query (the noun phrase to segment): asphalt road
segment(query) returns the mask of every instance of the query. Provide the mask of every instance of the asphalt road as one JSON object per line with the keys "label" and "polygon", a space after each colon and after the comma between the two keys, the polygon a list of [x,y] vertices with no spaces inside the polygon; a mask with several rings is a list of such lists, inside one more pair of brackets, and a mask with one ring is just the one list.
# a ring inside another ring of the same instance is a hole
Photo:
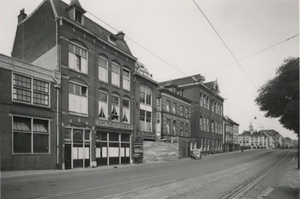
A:
{"label": "asphalt road", "polygon": [[[289,150],[247,150],[243,152],[236,152],[213,155],[198,160],[188,159],[163,163],[139,165],[132,165],[125,167],[103,169],[99,168],[83,170],[75,170],[71,172],[61,172],[57,173],[5,178],[1,178],[1,195],[3,199],[56,198],[73,198],[83,199],[94,198],[152,198],[203,198],[207,199],[212,198],[220,198],[225,194],[241,185],[265,169],[270,168],[279,163],[275,173],[269,174],[276,175],[279,179],[292,157],[292,154]],[[252,192],[247,192],[248,197]],[[260,193],[256,190],[255,195]]]}

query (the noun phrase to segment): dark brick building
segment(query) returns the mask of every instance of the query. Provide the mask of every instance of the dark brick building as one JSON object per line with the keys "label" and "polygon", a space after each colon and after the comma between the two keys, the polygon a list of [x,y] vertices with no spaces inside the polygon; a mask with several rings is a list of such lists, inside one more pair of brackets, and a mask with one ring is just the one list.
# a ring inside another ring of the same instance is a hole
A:
{"label": "dark brick building", "polygon": [[162,140],[166,140],[168,142],[174,142],[179,144],[179,157],[189,157],[192,149],[196,148],[196,138],[191,135],[191,105],[192,101],[184,97],[183,96],[183,90],[176,85],[170,84],[165,84],[164,86],[160,86],[158,90],[157,104],[156,121],[156,131]]}
{"label": "dark brick building", "polygon": [[134,141],[156,141],[157,137],[155,129],[156,120],[156,103],[157,91],[158,83],[152,79],[152,76],[144,65],[140,62],[136,62],[134,77],[134,91],[135,95],[134,100],[134,113],[135,117],[134,122],[135,127],[134,130]]}
{"label": "dark brick building", "polygon": [[58,158],[61,168],[70,169],[78,167],[85,167],[129,163],[131,158],[131,143],[133,132],[134,111],[133,96],[133,76],[136,59],[131,53],[125,41],[123,32],[113,34],[85,16],[85,11],[77,0],[71,1],[69,5],[59,0],[45,0],[38,6],[36,10],[27,17],[23,9],[19,16],[19,22],[13,48],[12,56],[21,59],[50,70],[61,72],[62,77],[58,100],[59,98],[60,122],[59,129],[61,152]]}
{"label": "dark brick building", "polygon": [[224,99],[219,95],[219,87],[217,81],[208,82],[204,83],[204,77],[200,75],[191,76],[172,80],[166,82],[162,82],[161,85],[165,85],[170,84],[177,85],[180,90],[181,88],[184,97],[192,101],[191,106],[191,137],[197,138],[197,148],[201,148],[204,153],[214,153],[222,151],[222,145],[223,107],[223,103]]}
{"label": "dark brick building", "polygon": [[57,101],[57,92],[60,82],[60,74],[47,69],[41,68],[23,61],[0,54],[0,80],[1,93],[0,97],[1,151],[1,170],[55,169],[60,161],[57,159],[59,142],[57,142],[57,122],[58,116]]}

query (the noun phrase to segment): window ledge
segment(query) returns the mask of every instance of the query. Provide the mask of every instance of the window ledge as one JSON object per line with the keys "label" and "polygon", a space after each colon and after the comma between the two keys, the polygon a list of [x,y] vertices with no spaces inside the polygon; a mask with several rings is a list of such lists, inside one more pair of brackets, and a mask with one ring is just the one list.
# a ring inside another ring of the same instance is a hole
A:
{"label": "window ledge", "polygon": [[113,84],[111,84],[112,86],[116,88],[121,89],[121,87],[117,85]]}
{"label": "window ledge", "polygon": [[12,100],[12,103],[15,104],[22,104],[31,106],[36,107],[48,109],[52,109],[51,108],[49,105],[47,106],[35,104],[30,103],[26,102]]}
{"label": "window ledge", "polygon": [[71,68],[69,67],[68,66],[69,70],[70,70],[83,75],[88,76],[90,75],[87,73],[82,72]]}
{"label": "window ledge", "polygon": [[90,117],[86,114],[77,113],[73,112],[69,112],[69,115],[79,116],[88,118]]}

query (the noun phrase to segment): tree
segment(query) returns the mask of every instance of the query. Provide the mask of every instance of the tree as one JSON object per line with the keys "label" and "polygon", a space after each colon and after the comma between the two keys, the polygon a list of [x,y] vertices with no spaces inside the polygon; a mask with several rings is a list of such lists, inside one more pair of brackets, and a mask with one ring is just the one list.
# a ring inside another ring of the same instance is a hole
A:
{"label": "tree", "polygon": [[284,63],[278,68],[276,72],[276,76],[261,87],[258,91],[259,95],[255,100],[261,111],[266,111],[265,116],[272,118],[279,118],[280,123],[286,128],[295,132],[299,137],[299,58],[294,58],[290,57],[290,58],[284,60]]}

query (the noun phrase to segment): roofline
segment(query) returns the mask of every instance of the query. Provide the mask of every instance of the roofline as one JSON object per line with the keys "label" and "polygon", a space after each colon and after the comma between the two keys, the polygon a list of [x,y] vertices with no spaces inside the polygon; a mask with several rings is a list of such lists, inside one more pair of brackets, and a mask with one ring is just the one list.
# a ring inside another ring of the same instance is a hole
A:
{"label": "roofline", "polygon": [[[196,86],[200,85],[207,89],[209,92],[212,92],[209,88],[202,83],[195,82],[195,83],[180,85],[177,86],[180,88],[182,88],[190,86]],[[220,98],[224,101],[226,99],[224,98],[218,94],[215,94],[213,95]]]}
{"label": "roofline", "polygon": [[49,0],[43,0],[35,9],[34,11],[23,20],[19,23],[18,24],[17,26],[21,25],[21,24],[29,19],[42,5],[47,1]]}
{"label": "roofline", "polygon": [[157,82],[154,80],[141,74],[137,72],[134,72],[133,75],[136,75],[141,77],[157,85],[158,86],[159,86],[158,82]]}
{"label": "roofline", "polygon": [[187,103],[192,104],[193,102],[193,101],[182,96],[178,95],[175,93],[165,88],[162,88],[157,90],[162,94],[163,92],[177,98],[186,102]]}
{"label": "roofline", "polygon": [[[80,26],[74,22],[62,16],[58,17],[62,20],[64,20],[74,25],[84,31],[92,35],[98,39],[100,41],[111,47],[120,52],[124,54],[129,57],[135,61],[137,60],[137,58],[131,55],[130,55],[114,46],[108,42],[102,39],[90,31],[85,28]],[[94,20],[93,22],[95,23]]]}

